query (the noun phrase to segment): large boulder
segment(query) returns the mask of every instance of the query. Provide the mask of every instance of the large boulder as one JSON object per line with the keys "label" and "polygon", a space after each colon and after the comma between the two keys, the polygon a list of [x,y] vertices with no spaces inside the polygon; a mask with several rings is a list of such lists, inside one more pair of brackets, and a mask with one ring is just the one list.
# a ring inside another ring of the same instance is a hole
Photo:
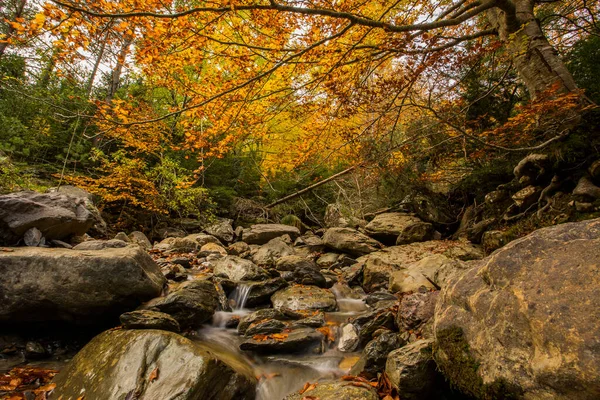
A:
{"label": "large boulder", "polygon": [[334,311],[337,306],[335,296],[331,291],[314,286],[294,285],[280,290],[274,294],[271,298],[272,303],[274,308],[280,309],[284,308],[292,310],[313,310]]}
{"label": "large boulder", "polygon": [[234,230],[232,226],[232,219],[221,219],[217,222],[209,226],[205,229],[206,232],[222,241],[224,243],[229,243],[233,241],[234,237]]}
{"label": "large boulder", "polygon": [[323,241],[326,246],[335,250],[347,253],[356,256],[360,256],[374,252],[383,247],[381,243],[367,236],[352,228],[330,228],[325,233],[323,237]]}
{"label": "large boulder", "polygon": [[394,244],[399,236],[405,232],[411,226],[422,222],[419,218],[405,213],[394,212],[378,214],[374,219],[365,226],[365,232],[370,236],[384,243]]}
{"label": "large boulder", "polygon": [[219,298],[217,290],[212,282],[204,280],[185,282],[176,290],[164,297],[156,298],[144,305],[144,308],[161,312],[171,315],[179,324],[183,328],[191,327],[195,328],[199,327],[204,323],[210,320],[217,309],[219,305]]}
{"label": "large boulder", "polygon": [[99,197],[92,194],[78,187],[70,185],[63,185],[59,187],[48,188],[47,193],[57,193],[80,199],[92,215],[93,220],[93,224],[88,233],[95,237],[106,237],[108,233],[108,226],[102,217],[100,212],[96,205]]}
{"label": "large boulder", "polygon": [[436,362],[448,379],[461,390],[478,398],[568,399],[600,399],[600,359],[598,355],[600,331],[600,287],[598,283],[600,252],[600,219],[581,222],[565,224],[538,230],[525,237],[510,243],[479,262],[463,274],[455,276],[442,292],[436,308],[434,330],[436,342],[434,352]]}
{"label": "large boulder", "polygon": [[137,246],[131,246],[120,248],[107,248],[103,250],[82,251],[63,249],[33,248],[16,248],[0,252],[0,322],[61,321],[92,322],[100,322],[105,319],[118,317],[122,312],[131,310],[143,302],[160,295],[165,280],[158,266],[144,250]]}
{"label": "large boulder", "polygon": [[213,271],[215,275],[223,275],[234,281],[247,281],[268,279],[268,275],[266,271],[249,260],[243,259],[236,256],[226,256],[217,262]]}
{"label": "large boulder", "polygon": [[412,264],[425,258],[436,255],[441,255],[451,259],[467,261],[482,258],[483,254],[480,248],[464,241],[428,241],[399,246],[392,246],[356,259],[364,266],[363,273],[363,286],[368,292],[382,288],[388,288],[390,278],[393,272],[405,269]]}
{"label": "large boulder", "polygon": [[277,260],[282,257],[289,256],[294,254],[294,249],[286,243],[280,238],[276,238],[271,240],[267,243],[260,247],[252,256],[252,260],[257,264],[263,266],[272,266],[276,264]]}
{"label": "large boulder", "polygon": [[257,244],[261,245],[266,243],[275,238],[285,235],[289,235],[292,240],[294,240],[301,235],[298,228],[291,226],[280,224],[255,224],[248,229],[244,229],[242,236],[243,241],[249,244]]}
{"label": "large boulder", "polygon": [[97,336],[83,348],[53,381],[56,385],[51,398],[64,400],[89,399],[135,399],[188,400],[206,399],[221,400],[255,399],[256,379],[253,375],[250,367],[233,358],[215,354],[212,350],[175,333],[159,330],[118,330],[105,332]]}
{"label": "large boulder", "polygon": [[47,240],[60,240],[75,235],[83,235],[94,225],[94,215],[88,210],[85,198],[78,198],[58,193],[39,193],[31,191],[23,191],[0,196],[0,245],[13,245],[22,238],[26,231],[32,228],[37,228]]}

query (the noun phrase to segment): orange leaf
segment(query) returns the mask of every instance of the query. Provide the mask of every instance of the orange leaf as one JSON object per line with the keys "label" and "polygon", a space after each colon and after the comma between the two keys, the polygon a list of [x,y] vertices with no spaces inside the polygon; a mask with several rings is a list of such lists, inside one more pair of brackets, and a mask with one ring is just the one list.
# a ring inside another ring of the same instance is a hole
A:
{"label": "orange leaf", "polygon": [[148,381],[151,382],[155,381],[157,378],[158,380],[159,370],[157,366],[150,374],[148,378]]}

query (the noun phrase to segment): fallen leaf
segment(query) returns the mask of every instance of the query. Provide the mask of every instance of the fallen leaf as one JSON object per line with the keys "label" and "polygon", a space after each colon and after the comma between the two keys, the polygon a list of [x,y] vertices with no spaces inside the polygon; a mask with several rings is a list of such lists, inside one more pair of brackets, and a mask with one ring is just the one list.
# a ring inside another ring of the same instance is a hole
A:
{"label": "fallen leaf", "polygon": [[317,383],[314,383],[306,382],[303,388],[297,393],[302,394],[303,394],[308,391],[315,389],[317,385]]}
{"label": "fallen leaf", "polygon": [[148,378],[148,381],[151,382],[155,381],[157,378],[158,380],[159,370],[157,366],[150,374]]}

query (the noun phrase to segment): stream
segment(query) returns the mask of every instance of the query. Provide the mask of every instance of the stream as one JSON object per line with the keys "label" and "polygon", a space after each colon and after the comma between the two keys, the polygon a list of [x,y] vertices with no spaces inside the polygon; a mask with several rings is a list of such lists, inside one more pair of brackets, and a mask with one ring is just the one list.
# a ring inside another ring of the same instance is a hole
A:
{"label": "stream", "polygon": [[[238,336],[237,329],[226,327],[228,321],[235,317],[243,317],[256,310],[245,309],[245,305],[249,290],[248,286],[240,285],[230,294],[230,300],[236,305],[231,312],[219,311],[215,313],[212,325],[201,328],[197,333],[197,339],[217,353],[227,355],[236,359],[244,361],[253,367],[255,375],[260,378],[257,388],[257,400],[279,400],[292,393],[300,390],[308,382],[313,382],[323,379],[337,378],[346,374],[360,355],[360,352],[344,353],[337,349],[338,333],[334,343],[329,343],[329,349],[322,354],[297,353],[293,354],[282,354],[263,356],[239,350],[239,346],[244,337]],[[339,311],[325,313],[326,322],[337,325],[357,316],[369,309],[362,299],[343,298],[339,291],[332,290],[335,295]]]}

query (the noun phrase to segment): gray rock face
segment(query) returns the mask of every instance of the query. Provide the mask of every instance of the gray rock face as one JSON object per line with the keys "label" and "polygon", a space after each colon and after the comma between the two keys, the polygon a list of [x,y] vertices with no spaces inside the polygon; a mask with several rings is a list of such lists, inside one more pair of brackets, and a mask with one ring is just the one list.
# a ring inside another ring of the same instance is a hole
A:
{"label": "gray rock face", "polygon": [[289,256],[294,254],[294,249],[282,240],[282,238],[276,238],[271,240],[262,246],[253,254],[252,259],[257,265],[266,266],[271,266],[275,265],[277,261],[282,257]]}
{"label": "gray rock face", "polygon": [[211,319],[219,304],[219,298],[218,293],[213,283],[209,281],[192,281],[183,284],[180,288],[164,297],[155,299],[145,305],[143,308],[162,312],[170,315],[175,318],[182,328],[189,327],[195,328],[200,326]]}
{"label": "gray rock face", "polygon": [[481,261],[474,263],[474,267],[451,281],[442,292],[436,308],[434,330],[436,341],[434,354],[437,364],[449,380],[463,391],[477,397],[504,398],[511,395],[527,399],[600,399],[600,358],[598,354],[600,331],[600,286],[598,282],[598,261],[600,257],[600,219],[578,222],[541,229],[521,239],[512,242]]}
{"label": "gray rock face", "polygon": [[403,213],[395,212],[390,213],[383,213],[378,215],[370,222],[365,227],[365,232],[370,236],[380,241],[391,244],[395,243],[399,235],[403,234],[407,228],[415,224],[423,222],[417,217]]}
{"label": "gray rock face", "polygon": [[123,326],[127,329],[156,329],[177,332],[181,331],[178,323],[174,318],[167,314],[160,312],[148,310],[137,310],[121,314],[120,319]]}
{"label": "gray rock face", "polygon": [[270,297],[279,290],[288,285],[286,281],[280,277],[275,278],[258,281],[245,282],[245,284],[249,286],[249,291],[246,303],[246,306],[251,307],[262,305],[270,304]]}
{"label": "gray rock face", "polygon": [[268,275],[264,269],[257,266],[251,261],[235,256],[227,256],[217,262],[214,268],[213,273],[216,275],[225,275],[229,279],[236,281],[249,281],[267,279]]}
{"label": "gray rock face", "polygon": [[238,361],[219,355],[197,343],[171,332],[155,330],[121,330],[105,332],[97,336],[81,350],[53,381],[58,385],[52,395],[51,399],[74,400],[84,398],[89,399],[127,399],[131,398],[171,400],[195,400],[199,399],[214,400],[251,400],[255,398],[256,382],[249,367]]}
{"label": "gray rock face", "polygon": [[435,390],[440,377],[436,370],[436,365],[432,357],[431,340],[419,340],[391,352],[388,356],[385,367],[385,371],[392,384],[397,390],[402,399],[412,400],[431,399],[437,399],[441,397],[434,396]]}
{"label": "gray rock face", "polygon": [[398,327],[404,330],[415,330],[425,323],[427,323],[433,316],[436,303],[439,295],[439,291],[433,292],[415,293],[405,296],[401,300],[396,319],[396,323]]}
{"label": "gray rock face", "polygon": [[137,244],[138,245],[146,250],[148,250],[152,248],[152,244],[144,233],[139,231],[132,231],[128,236],[129,240],[133,243]]}
{"label": "gray rock face", "polygon": [[389,353],[405,345],[406,341],[401,336],[396,333],[390,332],[384,332],[375,339],[369,342],[365,347],[358,362],[353,367],[350,372],[351,375],[362,375],[371,378],[376,378],[378,373],[382,372],[385,367],[386,361]]}
{"label": "gray rock face", "polygon": [[365,235],[354,229],[348,228],[330,228],[325,233],[322,239],[325,245],[330,248],[356,256],[360,256],[374,252],[383,247],[379,242]]}
{"label": "gray rock face", "polygon": [[165,281],[158,267],[147,253],[137,246],[108,249],[94,251],[81,251],[65,249],[31,248],[15,248],[8,252],[0,252],[0,322],[55,321],[66,321],[89,322],[115,317],[160,294]]}
{"label": "gray rock face", "polygon": [[43,194],[31,191],[23,191],[0,196],[0,245],[13,245],[31,228],[38,228],[47,240],[64,239],[74,235],[83,235],[91,228],[94,222],[94,217],[87,207],[85,200],[58,193],[47,193]]}
{"label": "gray rock face", "polygon": [[334,311],[337,306],[336,300],[334,295],[331,291],[313,286],[307,286],[295,285],[281,290],[275,293],[271,298],[273,307],[278,309],[285,308],[292,310],[313,310]]}
{"label": "gray rock face", "polygon": [[395,242],[396,245],[401,245],[432,240],[434,239],[436,233],[434,228],[431,223],[422,222],[418,222],[411,225],[407,226],[404,230],[398,237]]}
{"label": "gray rock face", "polygon": [[340,336],[338,345],[338,349],[343,352],[351,352],[355,350],[358,346],[359,342],[359,337],[356,329],[353,324],[348,323],[341,326],[340,332]]}
{"label": "gray rock face", "polygon": [[209,234],[216,237],[224,243],[229,243],[233,241],[234,237],[234,230],[232,226],[232,219],[222,219],[214,224],[206,228],[205,231]]}
{"label": "gray rock face", "polygon": [[325,382],[320,382],[312,389],[301,394],[297,393],[292,394],[286,397],[284,400],[297,400],[308,399],[331,400],[378,400],[379,398],[375,389],[367,386],[368,385],[353,385],[353,382],[343,381],[327,381]]}
{"label": "gray rock face", "polygon": [[261,245],[266,243],[275,238],[285,235],[289,235],[292,240],[294,240],[301,235],[298,228],[291,226],[280,224],[257,224],[252,226],[248,229],[244,229],[242,240],[249,244],[257,244]]}

